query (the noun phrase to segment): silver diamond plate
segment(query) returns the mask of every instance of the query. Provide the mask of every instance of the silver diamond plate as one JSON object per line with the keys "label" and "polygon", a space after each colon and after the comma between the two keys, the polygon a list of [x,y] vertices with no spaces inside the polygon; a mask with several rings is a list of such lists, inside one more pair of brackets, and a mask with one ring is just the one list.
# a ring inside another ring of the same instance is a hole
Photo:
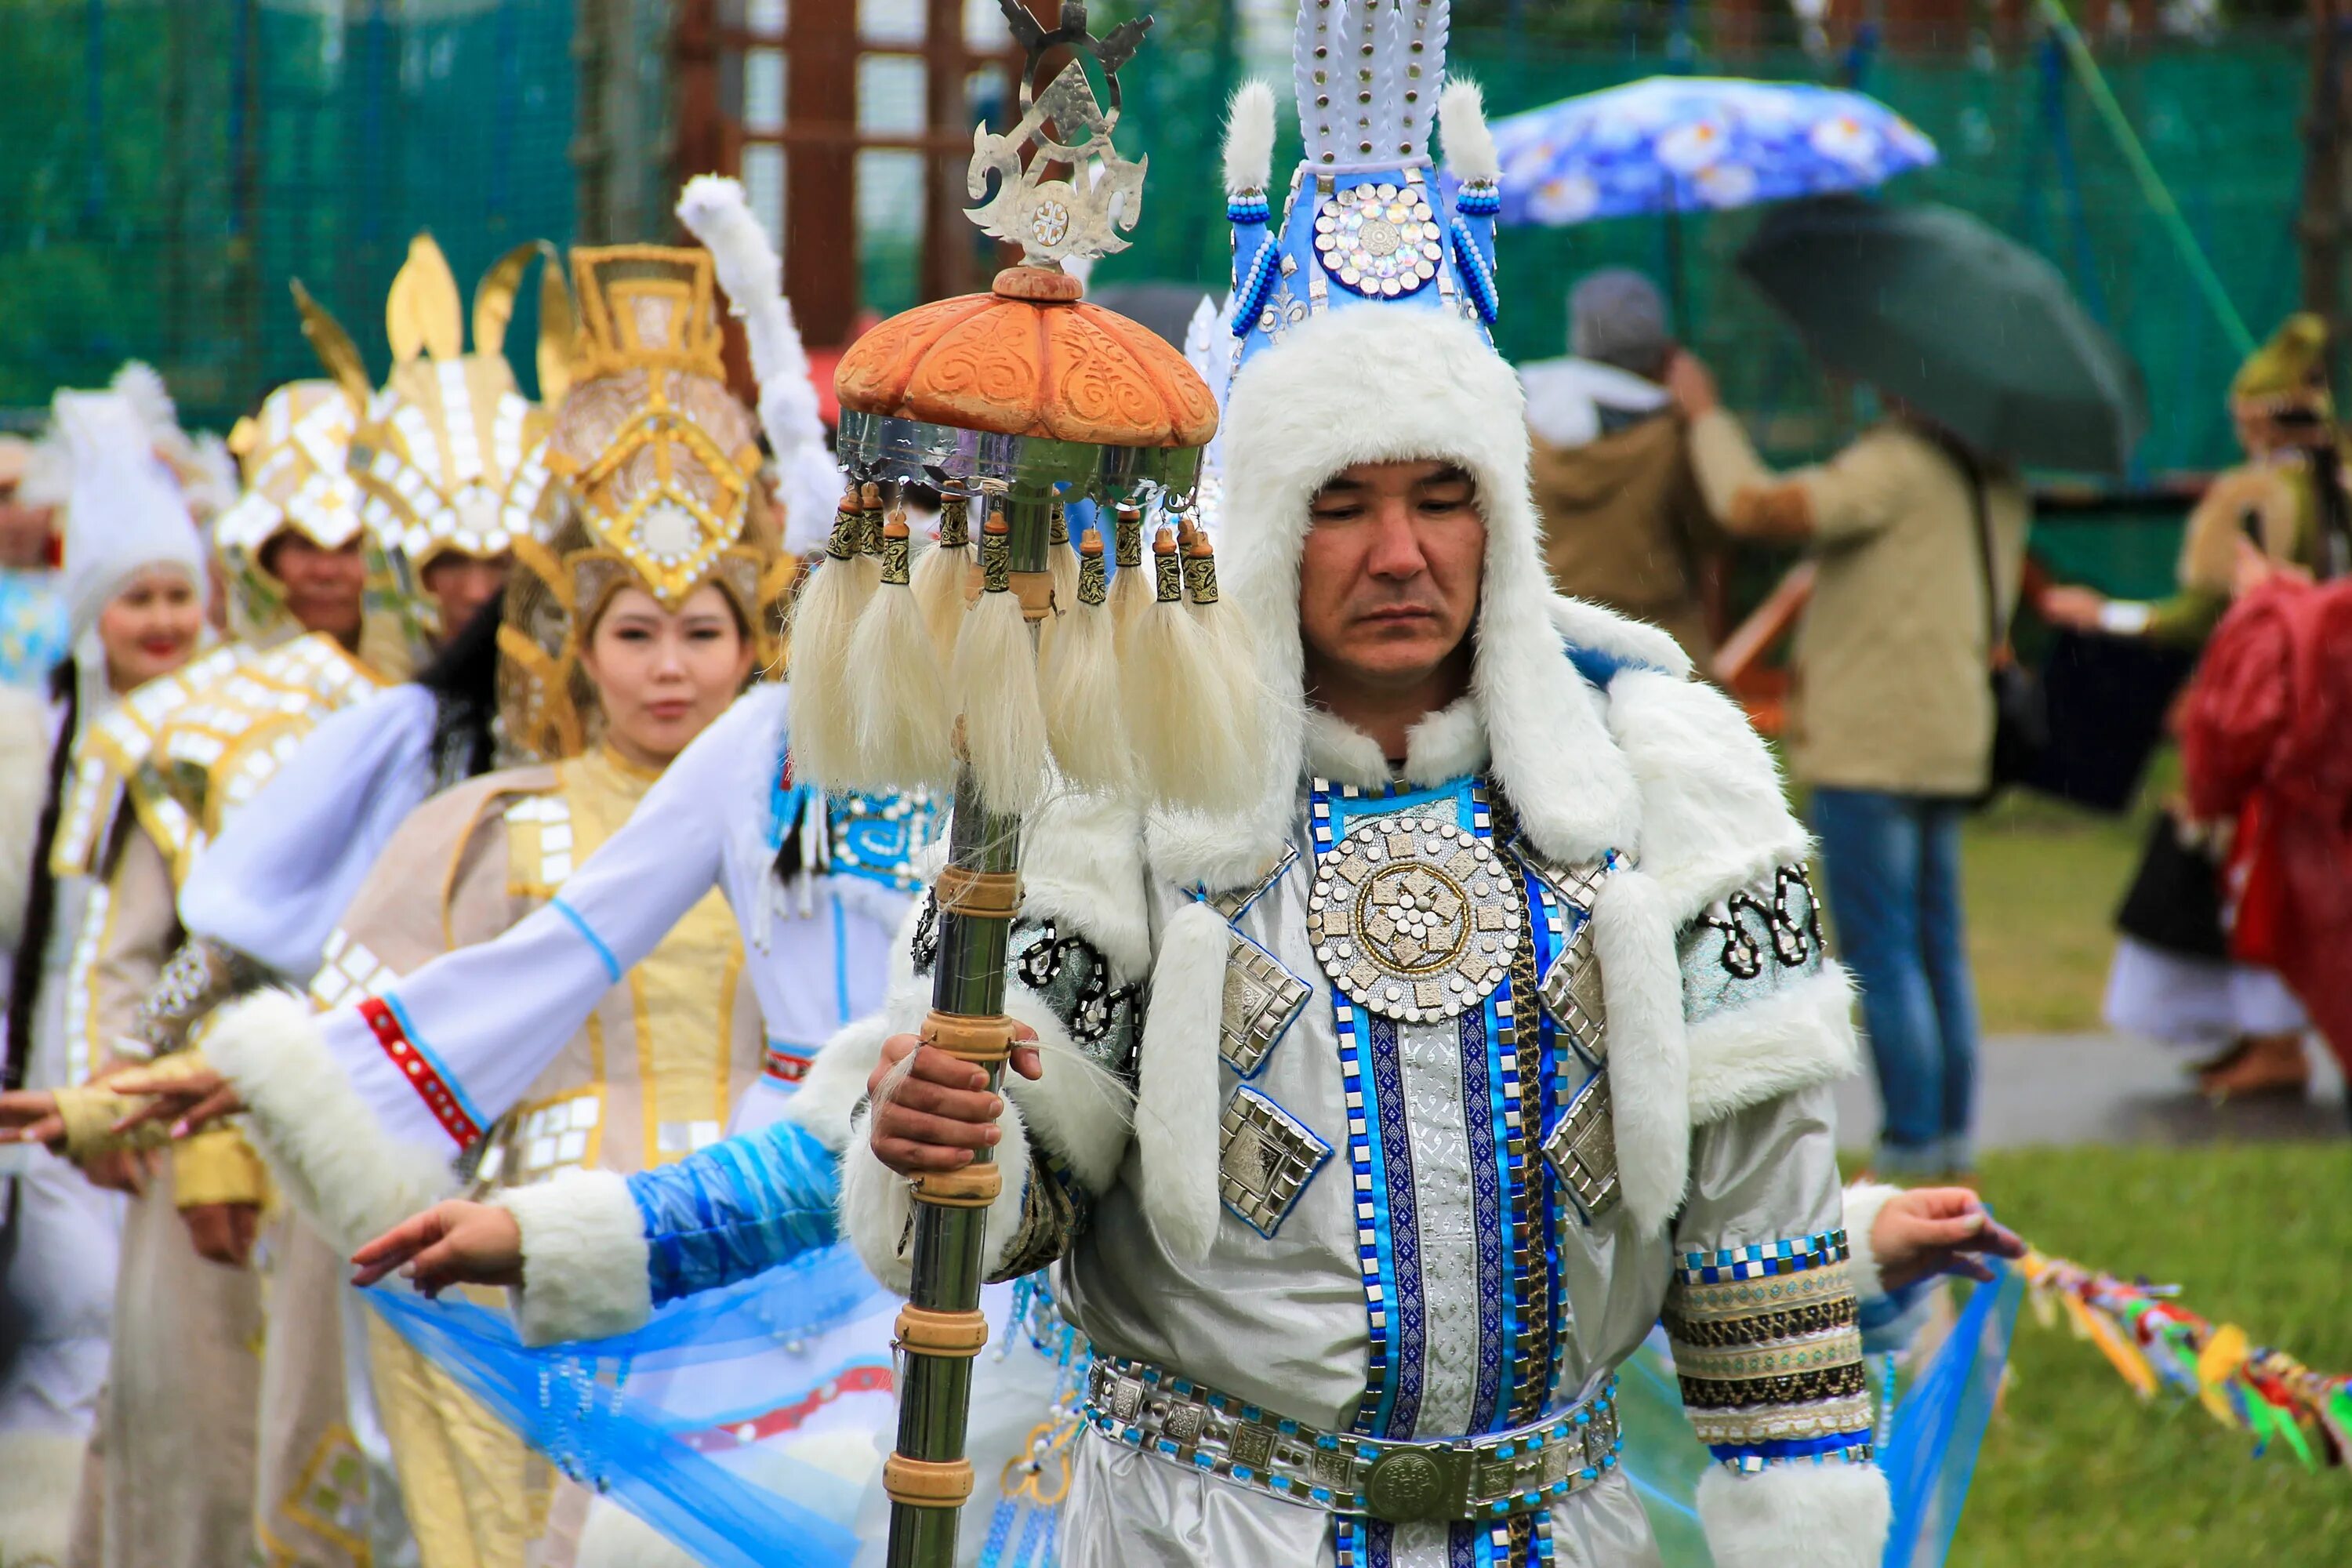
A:
{"label": "silver diamond plate", "polygon": [[1597,1221],[1615,1207],[1622,1196],[1614,1141],[1611,1093],[1606,1069],[1594,1074],[1542,1143],[1542,1152],[1557,1176],[1570,1190],[1589,1219]]}
{"label": "silver diamond plate", "polygon": [[1222,1199],[1264,1236],[1272,1237],[1306,1184],[1332,1153],[1330,1146],[1265,1095],[1243,1086],[1229,1105],[1223,1121],[1220,1169]]}
{"label": "silver diamond plate", "polygon": [[1223,984],[1221,1050],[1226,1060],[1245,1079],[1255,1076],[1266,1055],[1295,1019],[1312,993],[1312,988],[1251,940],[1235,931],[1231,938]]}

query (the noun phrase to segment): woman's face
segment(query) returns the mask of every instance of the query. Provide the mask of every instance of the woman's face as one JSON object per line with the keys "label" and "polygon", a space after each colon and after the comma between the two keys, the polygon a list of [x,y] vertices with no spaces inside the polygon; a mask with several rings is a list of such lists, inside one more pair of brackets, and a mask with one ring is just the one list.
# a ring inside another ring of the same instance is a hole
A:
{"label": "woman's face", "polygon": [[154,565],[140,572],[102,607],[98,623],[98,633],[106,657],[110,686],[123,692],[179,668],[194,654],[205,623],[203,600],[195,585],[181,569]]}
{"label": "woman's face", "polygon": [[583,665],[596,687],[607,723],[606,737],[625,758],[642,765],[665,766],[730,705],[750,674],[755,652],[729,601],[718,587],[706,582],[674,612],[665,611],[650,595],[636,587],[622,588],[607,604],[582,655]]}

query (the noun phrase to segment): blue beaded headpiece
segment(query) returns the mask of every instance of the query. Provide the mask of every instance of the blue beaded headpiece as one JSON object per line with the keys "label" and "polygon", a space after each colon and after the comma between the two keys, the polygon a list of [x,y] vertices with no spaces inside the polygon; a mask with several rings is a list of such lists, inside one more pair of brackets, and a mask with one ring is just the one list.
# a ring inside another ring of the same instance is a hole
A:
{"label": "blue beaded headpiece", "polygon": [[[1228,152],[1228,173],[1230,184],[1228,214],[1234,231],[1235,368],[1315,314],[1373,305],[1455,310],[1490,334],[1499,307],[1495,282],[1494,230],[1499,198],[1489,155],[1461,157],[1465,129],[1483,151],[1489,145],[1474,96],[1465,96],[1464,115],[1475,128],[1448,124],[1448,147],[1462,177],[1449,199],[1433,172],[1427,143],[1444,81],[1450,0],[1302,0],[1294,39],[1294,79],[1305,147],[1276,228],[1262,172],[1235,169],[1236,163],[1264,167],[1265,154]],[[1271,146],[1270,99],[1262,107],[1236,100],[1233,138],[1246,140],[1245,110],[1265,115],[1265,143]]]}

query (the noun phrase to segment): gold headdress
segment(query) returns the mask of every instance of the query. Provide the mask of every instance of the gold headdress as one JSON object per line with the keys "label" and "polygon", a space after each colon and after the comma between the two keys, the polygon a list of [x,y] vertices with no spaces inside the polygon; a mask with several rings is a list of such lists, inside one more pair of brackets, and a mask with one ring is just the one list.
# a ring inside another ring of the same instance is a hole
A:
{"label": "gold headdress", "polygon": [[579,647],[614,592],[635,585],[673,611],[706,581],[725,592],[756,640],[761,668],[776,662],[780,605],[795,564],[778,551],[765,507],[754,507],[761,462],[755,417],[726,386],[710,256],[701,249],[635,246],[574,249],[571,264],[582,317],[571,366],[572,383],[545,442],[545,467],[560,482],[554,531],[546,542],[519,539],[500,636],[500,707],[509,742],[548,756],[577,752],[586,742],[595,695],[579,664]]}
{"label": "gold headdress", "polygon": [[[325,550],[338,550],[363,532],[360,492],[346,474],[347,453],[366,397],[363,374],[355,396],[349,384],[327,380],[291,381],[270,393],[257,414],[239,419],[227,442],[239,465],[244,489],[239,500],[216,518],[212,533],[227,583],[231,634],[242,641],[268,644],[300,631],[286,612],[286,587],[262,563],[266,547],[283,533],[293,533]],[[378,563],[370,573],[370,619],[386,616],[397,594],[387,569]],[[387,625],[375,640],[401,636],[397,625]]]}
{"label": "gold headdress", "polygon": [[2326,443],[2334,415],[2326,378],[2326,321],[2315,313],[2301,312],[2289,316],[2270,339],[2244,361],[2231,384],[2231,401],[2237,415],[2265,427],[2276,444],[2317,445]]}
{"label": "gold headdress", "polygon": [[[552,247],[538,244],[519,247],[494,264],[477,285],[472,315],[473,348],[467,353],[457,283],[440,249],[428,236],[418,235],[387,296],[385,325],[394,363],[385,385],[366,399],[366,416],[351,440],[350,472],[361,493],[361,513],[418,629],[429,635],[456,630],[439,626],[437,608],[422,588],[422,574],[436,557],[453,552],[478,559],[499,558],[532,532],[548,477],[542,455],[550,415],[522,397],[504,353],[504,339],[522,273],[536,255],[548,258],[541,299],[540,365],[542,395],[551,402],[562,395],[568,367],[562,350],[572,335],[571,307]],[[304,297],[306,327],[315,341],[342,335],[330,317]],[[365,380],[354,352],[341,378]]]}

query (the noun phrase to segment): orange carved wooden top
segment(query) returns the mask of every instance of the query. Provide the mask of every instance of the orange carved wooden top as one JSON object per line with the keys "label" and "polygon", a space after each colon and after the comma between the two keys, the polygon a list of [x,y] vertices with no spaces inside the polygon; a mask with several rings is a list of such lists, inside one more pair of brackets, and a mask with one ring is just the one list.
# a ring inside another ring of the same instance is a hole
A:
{"label": "orange carved wooden top", "polygon": [[940,300],[902,312],[865,333],[842,356],[835,379],[843,408],[991,432],[1120,447],[1192,447],[1205,445],[1216,430],[1217,414],[1211,391],[1180,352],[1148,329],[1116,312],[1082,301],[1015,298],[1000,291]]}

